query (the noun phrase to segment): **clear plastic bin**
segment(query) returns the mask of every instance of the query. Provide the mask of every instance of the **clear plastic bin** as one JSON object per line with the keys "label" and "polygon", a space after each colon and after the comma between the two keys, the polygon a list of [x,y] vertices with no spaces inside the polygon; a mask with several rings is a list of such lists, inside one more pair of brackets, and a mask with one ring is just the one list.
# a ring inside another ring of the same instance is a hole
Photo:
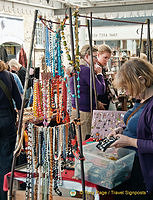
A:
{"label": "clear plastic bin", "polygon": [[[98,142],[93,142],[95,143],[88,144],[83,146],[83,152],[85,159],[84,163],[85,179],[86,180],[90,182],[101,186],[106,188],[111,189],[120,184],[129,178],[131,173],[132,168],[135,154],[135,151],[127,148],[118,148],[120,149],[113,148],[109,148],[104,152],[100,150],[96,147],[97,143]],[[80,160],[75,159],[75,176],[79,178],[81,178],[81,173]]]}

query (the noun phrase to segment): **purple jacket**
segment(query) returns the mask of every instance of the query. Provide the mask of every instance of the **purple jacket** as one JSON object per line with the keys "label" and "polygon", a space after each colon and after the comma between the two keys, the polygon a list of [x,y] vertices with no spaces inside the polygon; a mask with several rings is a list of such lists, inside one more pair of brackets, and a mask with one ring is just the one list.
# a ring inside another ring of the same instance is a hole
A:
{"label": "purple jacket", "polygon": [[151,192],[152,190],[153,192],[153,96],[148,102],[146,106],[145,106],[139,119],[137,131],[138,142],[137,140],[138,148],[138,153],[141,167],[144,178],[145,183],[146,185],[146,189]]}
{"label": "purple jacket", "polygon": [[[79,83],[80,87],[80,97],[78,101],[79,105],[79,110],[86,112],[90,112],[90,69],[89,67],[84,65],[80,65],[80,70],[81,70],[79,74],[80,79]],[[97,95],[103,95],[105,92],[106,87],[105,86],[105,82],[103,77],[104,76],[100,74],[95,76],[95,80],[97,92]],[[70,80],[70,86],[72,97],[72,107],[76,108],[75,103],[75,98],[73,97],[74,91],[74,84],[73,77],[71,77]],[[95,101],[94,90],[93,91],[93,108],[91,109],[95,109],[96,107]]]}

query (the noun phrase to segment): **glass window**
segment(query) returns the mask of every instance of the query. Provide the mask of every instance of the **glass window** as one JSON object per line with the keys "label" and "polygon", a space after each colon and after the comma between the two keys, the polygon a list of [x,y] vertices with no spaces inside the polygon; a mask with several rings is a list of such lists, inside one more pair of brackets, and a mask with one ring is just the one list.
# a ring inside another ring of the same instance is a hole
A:
{"label": "glass window", "polygon": [[42,23],[43,22],[37,22],[36,27],[36,48],[44,48],[45,46],[44,41],[45,37],[44,26]]}

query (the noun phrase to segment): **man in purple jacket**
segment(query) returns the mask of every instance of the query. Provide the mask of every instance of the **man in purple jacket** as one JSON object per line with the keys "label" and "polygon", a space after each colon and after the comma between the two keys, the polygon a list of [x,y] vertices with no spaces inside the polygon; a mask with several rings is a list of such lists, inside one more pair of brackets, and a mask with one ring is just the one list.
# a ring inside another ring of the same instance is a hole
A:
{"label": "man in purple jacket", "polygon": [[[90,108],[90,58],[91,60],[90,51],[90,47],[89,45],[85,45],[81,50],[80,55],[81,59],[80,60],[80,69],[79,78],[80,78],[79,82],[80,88],[79,87],[80,93],[80,97],[78,101],[79,105],[80,114],[81,128],[82,138],[83,142],[85,140],[87,135],[90,135],[91,129],[91,123],[92,119],[91,112],[91,108],[93,111],[96,107],[95,101],[94,90],[93,93],[93,99],[92,97],[93,106],[94,107]],[[100,67],[96,67],[94,68],[95,76],[95,81],[96,85],[97,95],[103,95],[105,92],[105,82],[102,73],[102,68]],[[72,97],[72,105],[73,109],[72,112],[71,119],[72,121],[75,117],[76,119],[76,108],[74,94],[74,84],[73,77],[71,77],[70,82],[70,86]],[[93,52],[93,59],[94,65],[97,61],[97,48],[95,47],[94,46],[92,50]]]}

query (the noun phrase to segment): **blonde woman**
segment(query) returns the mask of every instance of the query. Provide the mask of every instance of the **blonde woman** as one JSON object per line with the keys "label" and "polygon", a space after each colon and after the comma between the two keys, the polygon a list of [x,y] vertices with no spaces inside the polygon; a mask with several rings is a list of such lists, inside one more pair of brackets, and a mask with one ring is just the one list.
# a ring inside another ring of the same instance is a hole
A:
{"label": "blonde woman", "polygon": [[108,60],[110,59],[111,55],[112,52],[110,47],[108,45],[102,44],[98,46],[97,58],[98,60],[97,64],[102,68],[102,73],[104,77],[106,87],[106,91],[105,94],[102,94],[98,95],[98,101],[99,101],[104,104],[105,110],[108,110],[109,108],[110,103],[111,99],[111,95],[112,97],[109,87],[110,83],[111,84],[107,77],[106,76],[106,72],[108,71],[107,66]]}
{"label": "blonde woman", "polygon": [[[128,182],[129,187],[128,190],[141,191],[146,190],[150,195],[150,196],[144,195],[139,199],[143,199],[143,197],[148,200],[150,199],[150,197],[153,193],[153,65],[146,61],[138,58],[135,58],[125,62],[121,67],[116,76],[114,82],[116,88],[121,88],[126,90],[127,94],[131,95],[133,98],[140,99],[140,103],[136,103],[133,108],[128,111],[124,116],[124,120],[126,127],[121,134],[117,134],[119,138],[112,146],[117,148],[130,146],[136,150],[136,154],[132,172],[131,178]],[[116,131],[110,134],[116,136]]]}

